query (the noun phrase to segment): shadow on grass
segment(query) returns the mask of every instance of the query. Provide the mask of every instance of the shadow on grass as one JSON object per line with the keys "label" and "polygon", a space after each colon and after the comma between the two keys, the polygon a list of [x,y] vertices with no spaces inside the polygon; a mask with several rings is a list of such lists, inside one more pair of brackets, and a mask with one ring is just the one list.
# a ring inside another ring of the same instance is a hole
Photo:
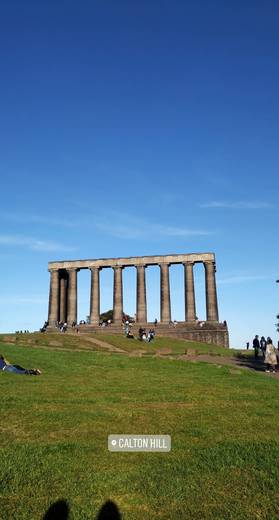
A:
{"label": "shadow on grass", "polygon": [[252,357],[246,357],[238,356],[237,354],[236,359],[237,357],[237,362],[236,364],[241,367],[246,367],[254,370],[257,371],[263,372],[265,370],[265,366],[264,359],[261,357],[256,358]]}
{"label": "shadow on grass", "polygon": [[62,500],[59,500],[50,506],[43,518],[43,520],[68,520],[69,516],[69,507],[66,501]]}
{"label": "shadow on grass", "polygon": [[[58,500],[50,506],[43,518],[43,520],[69,520],[70,516],[70,509],[68,503],[64,500]],[[97,515],[95,520],[121,520],[121,516],[117,506],[113,501],[107,500],[103,505]],[[93,516],[92,519],[87,520],[93,520]]]}

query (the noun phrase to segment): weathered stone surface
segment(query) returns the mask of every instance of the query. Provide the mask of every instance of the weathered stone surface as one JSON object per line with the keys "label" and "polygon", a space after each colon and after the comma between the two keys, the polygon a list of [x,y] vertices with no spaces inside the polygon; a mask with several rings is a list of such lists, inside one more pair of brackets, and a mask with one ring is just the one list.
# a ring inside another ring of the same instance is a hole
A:
{"label": "weathered stone surface", "polygon": [[99,269],[98,267],[95,267],[91,268],[91,288],[90,311],[90,323],[93,324],[99,324],[100,316],[100,288],[99,273]]}
{"label": "weathered stone surface", "polygon": [[164,263],[160,265],[161,277],[161,281],[160,279],[161,285],[161,322],[164,323],[169,323],[171,319],[170,295],[169,274],[169,265]]}
{"label": "weathered stone surface", "polygon": [[206,283],[206,297],[207,317],[207,321],[214,321],[218,322],[218,314],[217,293],[216,289],[215,270],[215,263],[211,262],[204,262],[205,269]]}
{"label": "weathered stone surface", "polygon": [[139,322],[141,321],[145,322],[147,321],[147,317],[146,294],[146,288],[145,271],[145,267],[144,265],[140,265],[138,266],[137,267],[137,310],[136,314],[138,323]]}
{"label": "weathered stone surface", "polygon": [[115,267],[114,268],[114,281],[113,304],[113,321],[117,323],[118,322],[122,323],[123,309],[123,298],[122,275],[122,268],[121,266],[117,266]]}
{"label": "weathered stone surface", "polygon": [[77,269],[69,269],[68,272],[69,279],[68,292],[68,314],[67,319],[68,325],[70,325],[74,322],[77,322]]}
{"label": "weathered stone surface", "polygon": [[50,286],[49,299],[49,318],[48,320],[50,325],[54,327],[58,320],[59,322],[59,272],[60,271],[56,270],[51,272]]}
{"label": "weathered stone surface", "polygon": [[189,262],[184,264],[185,278],[185,321],[195,321],[196,317],[195,295],[194,284],[194,277],[193,270],[194,262]]}
{"label": "weathered stone surface", "polygon": [[186,262],[202,263],[206,261],[215,262],[215,257],[214,253],[194,253],[192,254],[181,254],[175,255],[153,256],[133,257],[123,258],[97,259],[87,260],[65,261],[51,261],[48,265],[49,270],[66,269],[76,268],[77,269],[86,269],[94,267],[110,268],[117,266],[126,267],[130,266],[145,265],[145,266],[152,265],[160,265],[164,263],[169,265],[174,264],[182,264]]}

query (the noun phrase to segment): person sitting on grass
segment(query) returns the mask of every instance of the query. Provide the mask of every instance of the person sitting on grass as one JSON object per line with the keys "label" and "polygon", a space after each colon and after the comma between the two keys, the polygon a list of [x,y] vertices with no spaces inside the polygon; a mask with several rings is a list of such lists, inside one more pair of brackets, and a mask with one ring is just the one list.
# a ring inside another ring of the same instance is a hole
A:
{"label": "person sitting on grass", "polygon": [[5,359],[3,355],[0,355],[0,370],[17,374],[24,375],[41,375],[41,371],[38,369],[26,369],[22,367],[19,365],[13,365],[9,363],[7,359]]}
{"label": "person sitting on grass", "polygon": [[277,364],[277,359],[275,346],[272,343],[272,342],[271,338],[268,338],[267,341],[266,345],[265,356],[266,372],[270,372],[271,368],[274,374],[275,372],[275,368]]}

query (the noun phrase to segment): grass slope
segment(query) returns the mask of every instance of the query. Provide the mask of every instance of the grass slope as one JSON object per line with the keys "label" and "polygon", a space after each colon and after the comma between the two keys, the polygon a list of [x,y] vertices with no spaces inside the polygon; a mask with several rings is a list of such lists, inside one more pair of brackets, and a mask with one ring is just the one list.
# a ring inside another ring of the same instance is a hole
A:
{"label": "grass slope", "polygon": [[152,353],[162,349],[166,349],[172,354],[183,354],[189,352],[194,352],[197,354],[206,354],[224,356],[229,357],[240,352],[232,350],[216,345],[174,338],[162,337],[155,337],[155,341],[150,343],[142,342],[136,339],[129,339],[122,335],[96,334],[95,337],[130,352],[136,349],[141,349],[147,352]]}
{"label": "grass slope", "polygon": [[[1,520],[39,520],[50,504],[59,498],[65,498],[70,502],[72,520],[93,519],[106,499],[110,498],[116,503],[125,520],[181,519],[230,520],[278,519],[279,444],[278,439],[278,380],[268,378],[260,374],[200,363],[192,363],[149,357],[137,358],[101,352],[65,352],[48,347],[35,349],[30,347],[2,343],[0,351],[11,361],[28,367],[39,366],[44,371],[41,377],[18,376],[0,371],[1,401],[0,450],[0,480]],[[169,453],[110,453],[107,449],[107,437],[109,433],[150,434],[171,434],[173,450]],[[72,341],[68,336],[64,342]]]}
{"label": "grass slope", "polygon": [[154,342],[148,343],[135,339],[127,339],[124,335],[116,334],[73,334],[54,333],[50,334],[30,333],[32,334],[9,334],[0,336],[0,341],[15,344],[19,346],[51,347],[52,349],[81,350],[99,350],[104,351],[98,344],[94,343],[94,339],[106,342],[129,353],[136,351],[141,351],[147,354],[153,354],[159,351],[161,354],[168,353],[174,355],[178,355],[186,353],[204,354],[227,357],[238,356],[253,356],[252,351],[244,351],[226,348],[215,345],[175,338],[161,337],[156,337]]}

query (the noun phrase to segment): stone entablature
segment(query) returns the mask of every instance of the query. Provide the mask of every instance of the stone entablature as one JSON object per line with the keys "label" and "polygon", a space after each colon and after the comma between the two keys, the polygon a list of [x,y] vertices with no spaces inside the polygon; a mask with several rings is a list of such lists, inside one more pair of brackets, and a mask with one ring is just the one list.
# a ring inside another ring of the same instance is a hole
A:
{"label": "stone entablature", "polygon": [[146,266],[166,264],[182,264],[188,262],[198,263],[209,262],[215,262],[215,255],[212,253],[194,253],[192,254],[167,255],[135,257],[120,258],[98,259],[87,260],[61,261],[57,262],[55,261],[49,262],[48,266],[49,270],[66,269],[89,269],[93,267],[106,268],[111,268],[115,266],[128,267],[141,265]]}
{"label": "stone entablature", "polygon": [[213,253],[185,254],[102,259],[50,262],[48,265],[51,276],[50,284],[49,311],[48,321],[51,327],[60,321],[66,321],[70,324],[77,321],[77,294],[78,286],[77,281],[78,271],[82,269],[91,269],[90,324],[98,324],[100,317],[100,270],[104,268],[112,268],[114,272],[113,297],[113,323],[121,323],[123,314],[123,293],[122,272],[124,268],[132,266],[136,268],[137,275],[136,318],[139,323],[147,322],[146,281],[145,272],[148,266],[156,265],[160,266],[160,306],[161,310],[160,319],[161,323],[165,324],[171,322],[171,310],[169,266],[173,264],[182,264],[184,268],[185,308],[185,322],[195,322],[196,318],[194,275],[194,263],[203,263],[205,270],[205,281],[207,322],[218,323],[218,307],[215,274],[215,255]]}

